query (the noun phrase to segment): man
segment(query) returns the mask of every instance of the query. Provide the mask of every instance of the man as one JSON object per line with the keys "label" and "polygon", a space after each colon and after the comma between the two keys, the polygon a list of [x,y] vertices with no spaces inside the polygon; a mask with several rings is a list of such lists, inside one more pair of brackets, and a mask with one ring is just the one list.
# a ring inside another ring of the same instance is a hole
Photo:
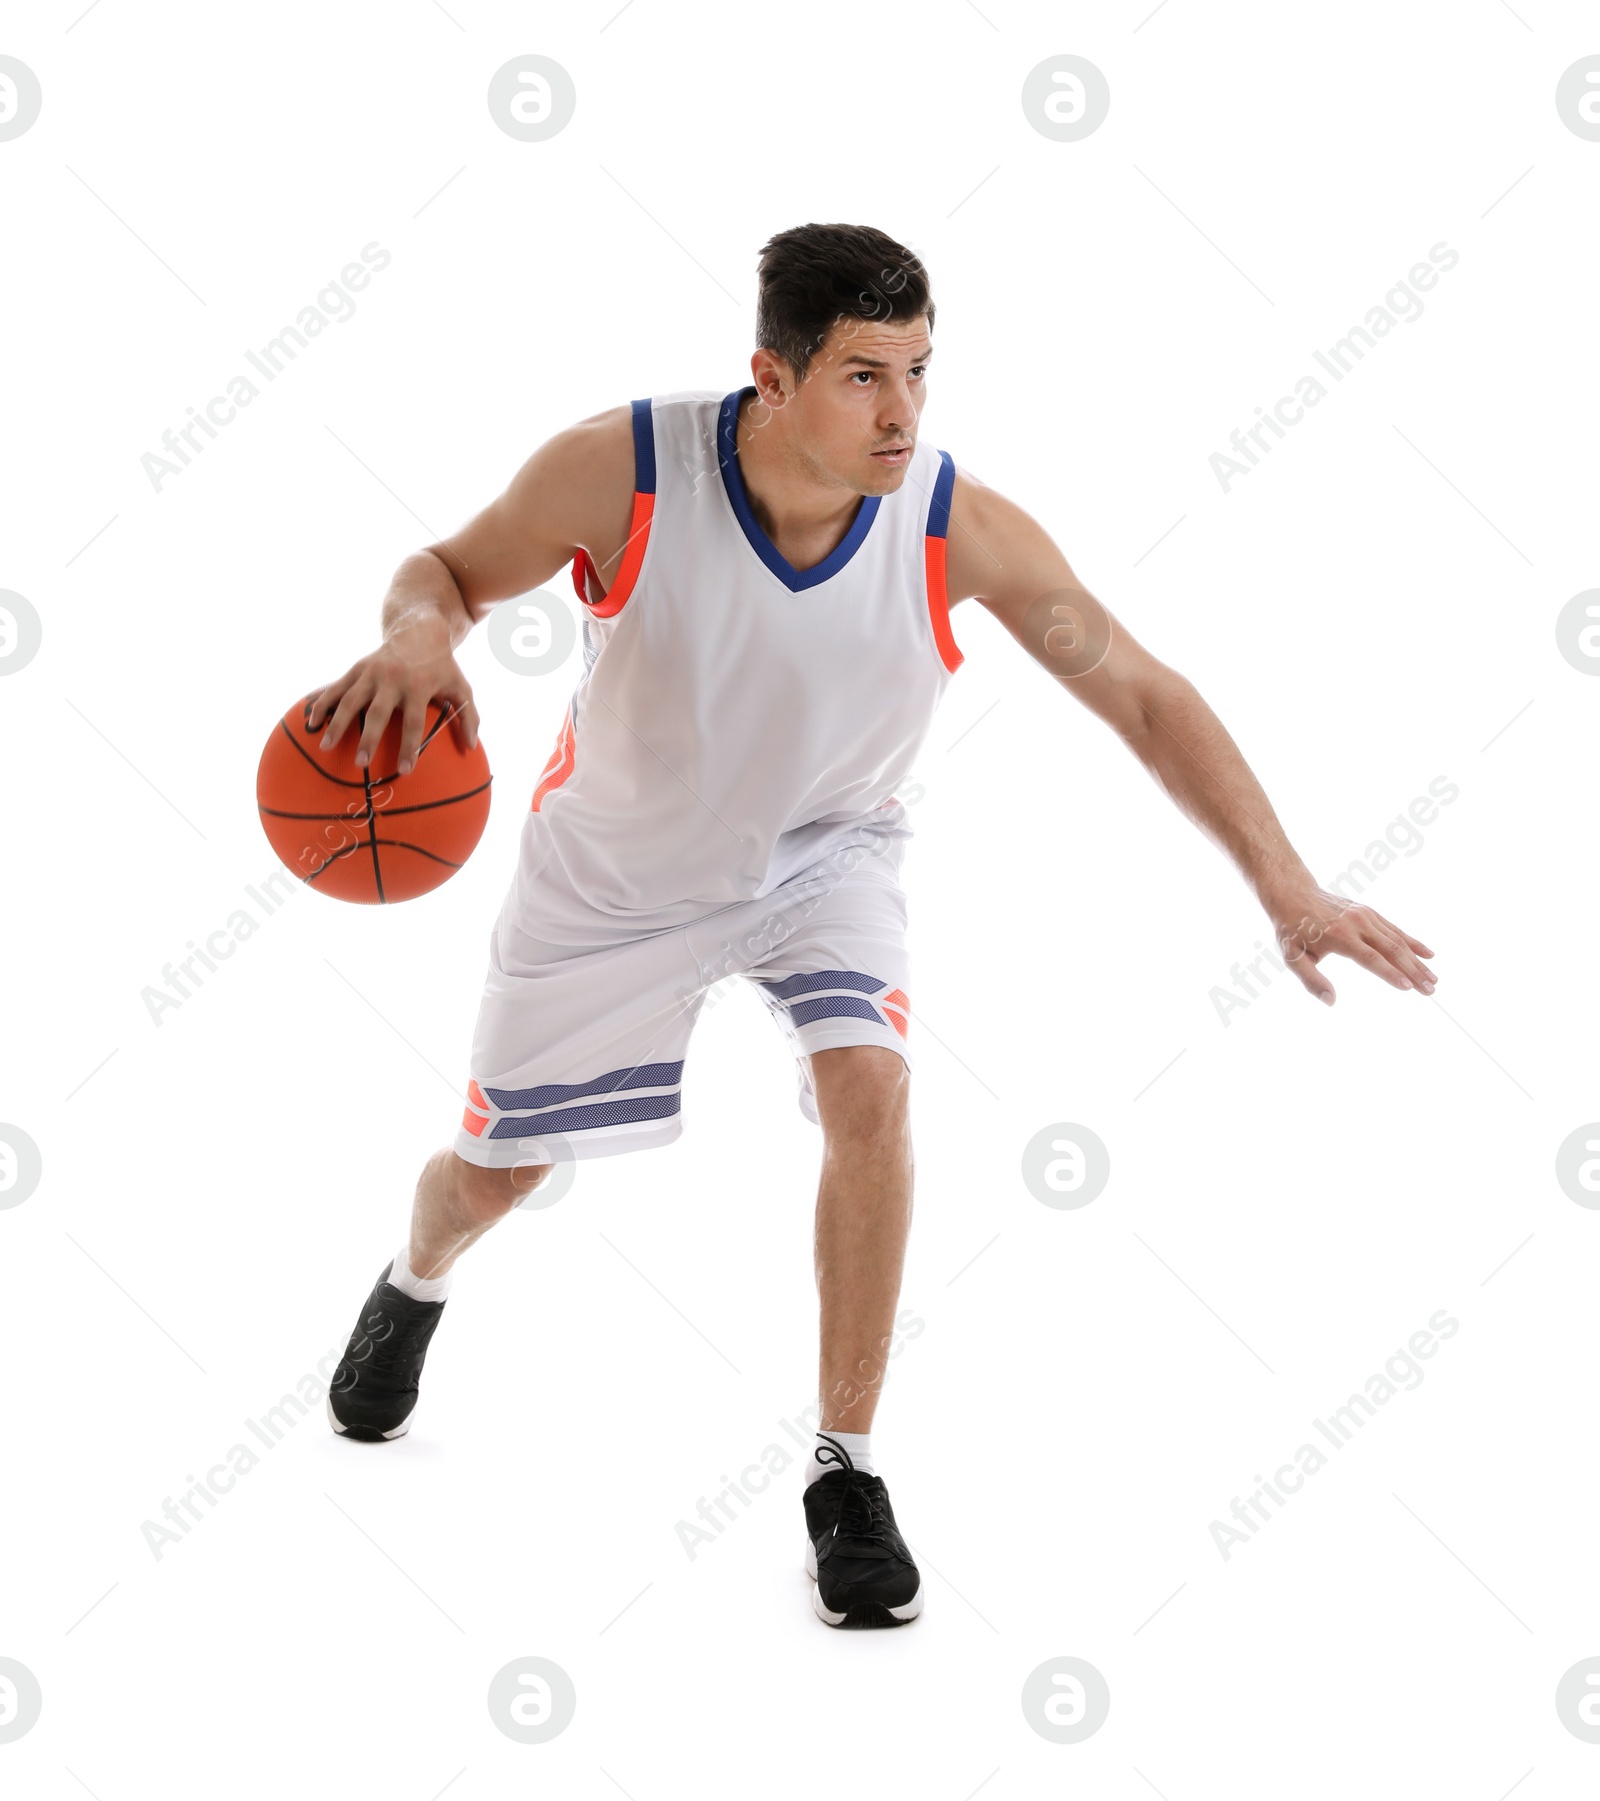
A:
{"label": "man", "polygon": [[895,1627],[921,1611],[921,1580],[871,1460],[870,1431],[890,1345],[911,1211],[908,972],[899,866],[909,828],[896,788],[907,780],[938,701],[960,662],[949,611],[975,597],[1045,669],[1117,731],[1175,802],[1231,856],[1264,905],[1289,964],[1315,996],[1334,999],[1320,960],[1345,954],[1395,986],[1431,994],[1430,951],[1375,912],[1319,889],[1232,740],[1191,684],[1140,646],[1077,581],[1061,552],[1035,520],[919,439],[935,311],[918,258],[874,228],[811,224],[775,235],[761,252],[753,386],[636,400],[558,433],[533,455],[501,497],[454,536],[405,559],[383,605],[383,645],[317,696],[309,719],[330,746],[359,725],[362,764],[401,714],[400,773],[414,765],[430,700],[452,704],[469,743],[479,719],[452,649],[498,603],[541,586],[569,561],[584,615],[584,668],[524,824],[518,869],[495,930],[460,1132],[422,1171],[408,1237],[368,1298],[328,1399],[334,1429],[370,1441],[404,1433],[456,1259],[562,1161],[641,1150],[678,1137],[685,1051],[707,987],[735,970],[754,982],[795,1050],[802,1108],[824,1133],[816,1225],[821,1410],[804,1492],[815,1611],[831,1626]]}

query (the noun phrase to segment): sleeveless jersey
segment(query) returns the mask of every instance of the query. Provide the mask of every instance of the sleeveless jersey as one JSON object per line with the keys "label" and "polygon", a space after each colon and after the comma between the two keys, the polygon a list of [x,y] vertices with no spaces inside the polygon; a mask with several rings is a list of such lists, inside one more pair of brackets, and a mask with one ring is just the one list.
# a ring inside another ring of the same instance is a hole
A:
{"label": "sleeveless jersey", "polygon": [[586,551],[571,566],[583,614],[584,668],[532,801],[506,921],[547,944],[597,946],[688,923],[722,907],[760,897],[837,850],[911,836],[896,787],[907,779],[949,678],[963,660],[949,629],[944,552],[955,469],[950,455],[918,440],[898,491],[864,498],[844,539],[819,565],[797,572],[778,551],[752,511],[736,452],[735,421],[748,387],[726,395],[699,390],[633,401],[635,488],[630,539],[605,595]]}

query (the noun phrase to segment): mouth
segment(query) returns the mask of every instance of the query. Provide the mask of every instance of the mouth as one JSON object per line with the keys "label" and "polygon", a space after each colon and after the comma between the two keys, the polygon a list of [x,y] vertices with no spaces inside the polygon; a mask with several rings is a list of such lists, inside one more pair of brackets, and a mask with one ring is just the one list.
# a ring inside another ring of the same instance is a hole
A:
{"label": "mouth", "polygon": [[900,466],[909,461],[912,447],[908,444],[874,452],[872,458],[887,466]]}

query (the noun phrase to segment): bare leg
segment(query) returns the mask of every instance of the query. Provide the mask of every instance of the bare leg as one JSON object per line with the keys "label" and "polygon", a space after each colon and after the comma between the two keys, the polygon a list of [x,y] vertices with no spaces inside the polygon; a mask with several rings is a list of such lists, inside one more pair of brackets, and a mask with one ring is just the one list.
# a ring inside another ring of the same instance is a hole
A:
{"label": "bare leg", "polygon": [[464,1252],[546,1178],[552,1165],[527,1165],[511,1170],[486,1169],[466,1162],[452,1150],[440,1150],[426,1164],[416,1187],[408,1253],[412,1271],[424,1281],[444,1274]]}
{"label": "bare leg", "polygon": [[882,1046],[837,1047],[812,1054],[811,1065],[825,1143],[815,1224],[815,1268],[820,1301],[820,1385],[822,1430],[869,1432],[885,1372],[912,1213],[913,1162],[909,1123],[909,1069],[899,1054]]}

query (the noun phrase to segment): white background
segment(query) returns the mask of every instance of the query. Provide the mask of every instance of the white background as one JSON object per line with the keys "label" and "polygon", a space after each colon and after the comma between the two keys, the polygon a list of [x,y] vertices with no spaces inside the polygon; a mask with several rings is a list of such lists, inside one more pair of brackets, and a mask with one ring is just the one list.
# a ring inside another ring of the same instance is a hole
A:
{"label": "white background", "polygon": [[[17,1796],[633,1796],[863,1791],[936,1797],[1446,1794],[1468,1801],[1594,1794],[1600,1755],[1557,1719],[1557,1679],[1600,1648],[1593,1397],[1600,1220],[1558,1187],[1556,1146],[1596,1115],[1592,681],[1557,653],[1555,615],[1595,574],[1594,216],[1600,153],[1556,116],[1560,72],[1600,48],[1600,20],[1575,0],[1302,7],[1195,0],[772,9],[648,0],[530,8],[473,0],[242,7],[55,0],[9,7],[0,40],[43,84],[39,123],[0,148],[5,364],[0,583],[38,608],[44,648],[0,689],[6,864],[0,1114],[40,1144],[43,1181],[0,1219],[7,1464],[0,1650],[39,1677],[44,1714],[0,1759]],[[910,855],[918,1208],[903,1299],[923,1328],[893,1364],[874,1447],[929,1585],[925,1617],[902,1633],[830,1634],[808,1608],[797,1462],[691,1562],[675,1529],[815,1394],[810,1220],[819,1151],[782,1040],[744,989],[703,1014],[685,1072],[685,1136],[671,1147],[584,1165],[557,1206],[514,1215],[462,1264],[411,1436],[382,1450],[335,1440],[317,1408],[158,1560],[141,1528],[332,1350],[404,1229],[417,1166],[453,1132],[485,955],[529,794],[581,665],[522,680],[468,643],[497,798],[472,864],[434,896],[380,911],[298,894],[159,1028],[140,997],[275,866],[253,810],[255,759],[284,706],[370,648],[391,568],[480,508],[553,430],[635,396],[746,381],[761,241],[805,220],[874,223],[925,257],[939,310],[925,435],[1040,518],[1093,591],[1221,714],[1318,879],[1332,880],[1442,775],[1461,791],[1366,897],[1437,951],[1431,1001],[1335,960],[1331,1011],[1282,976],[1223,1025],[1211,994],[1270,931],[1250,891],[1108,734],[970,602],[953,615],[965,657],[922,755]],[[371,241],[393,260],[335,325],[158,494],[139,465]],[[1287,1507],[1225,1561],[1209,1529],[1442,1307],[1460,1330]],[[1441,241],[1459,266],[1229,493],[1207,463]],[[1022,1145],[1056,1121],[1088,1124],[1111,1149],[1109,1186],[1079,1212],[1041,1207],[1020,1180]],[[526,1654],[554,1659],[577,1684],[574,1724],[540,1747],[497,1732],[484,1699],[493,1673]],[[572,72],[577,116],[544,144],[499,131],[484,100],[494,70],[534,51]],[[1110,1719],[1073,1747],[1036,1735],[1019,1705],[1028,1672],[1066,1654],[1105,1673]],[[1105,71],[1110,117],[1081,143],[1052,142],[1023,116],[1025,75],[1065,51]]]}

